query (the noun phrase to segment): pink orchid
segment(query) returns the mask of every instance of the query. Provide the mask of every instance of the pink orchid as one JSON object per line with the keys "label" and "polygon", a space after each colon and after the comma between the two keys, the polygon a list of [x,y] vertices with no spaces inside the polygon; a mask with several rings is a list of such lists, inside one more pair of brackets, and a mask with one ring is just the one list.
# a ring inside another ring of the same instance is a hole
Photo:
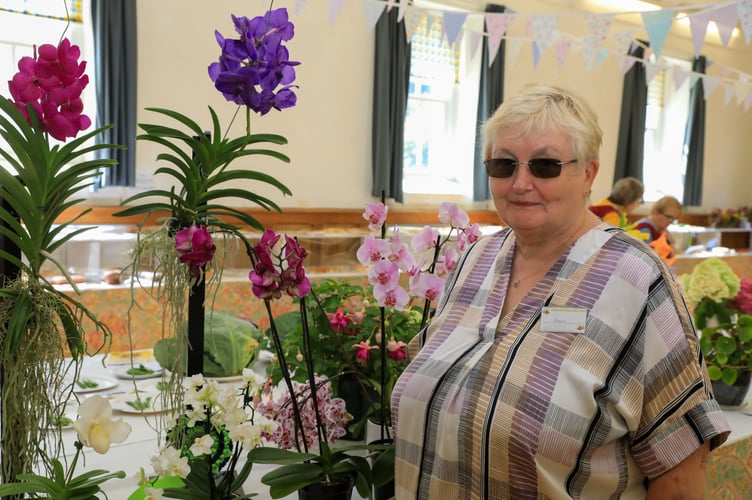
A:
{"label": "pink orchid", "polygon": [[377,284],[373,286],[374,297],[380,307],[391,307],[402,312],[409,301],[409,295],[402,287],[398,286],[390,289]]}
{"label": "pink orchid", "polygon": [[445,280],[434,274],[426,273],[421,273],[414,278],[411,282],[410,295],[432,301],[436,301],[440,298],[445,282]]}
{"label": "pink orchid", "polygon": [[388,208],[382,203],[378,203],[374,204],[367,204],[362,217],[369,222],[369,230],[374,231],[381,230],[382,227],[386,219]]}
{"label": "pink orchid", "polygon": [[435,274],[442,277],[447,275],[454,267],[456,265],[459,258],[459,254],[457,250],[454,246],[447,246],[443,254],[438,257],[435,268]]}
{"label": "pink orchid", "polygon": [[370,351],[374,349],[378,350],[380,346],[376,345],[370,345],[370,343],[366,341],[362,341],[356,344],[353,344],[351,348],[357,350],[356,355],[356,361],[362,365],[366,365],[370,357]]}
{"label": "pink orchid", "polygon": [[395,229],[393,238],[390,244],[391,253],[388,258],[391,261],[396,262],[401,270],[406,271],[415,265],[415,259],[406,243],[402,242],[399,236],[399,230]]}
{"label": "pink orchid", "polygon": [[440,234],[438,230],[430,226],[426,225],[421,232],[412,239],[411,244],[413,250],[419,253],[435,248]]}
{"label": "pink orchid", "polygon": [[379,261],[384,258],[388,258],[390,252],[389,243],[381,238],[375,238],[372,236],[367,236],[364,240],[363,244],[359,247],[356,253],[356,256],[359,262],[363,265],[369,265]]}
{"label": "pink orchid", "polygon": [[455,203],[447,202],[441,202],[439,210],[439,219],[443,224],[448,224],[453,228],[465,228],[469,223],[469,215]]}
{"label": "pink orchid", "polygon": [[368,270],[368,282],[375,286],[378,285],[387,289],[395,288],[399,281],[399,268],[397,264],[386,260],[379,261]]}

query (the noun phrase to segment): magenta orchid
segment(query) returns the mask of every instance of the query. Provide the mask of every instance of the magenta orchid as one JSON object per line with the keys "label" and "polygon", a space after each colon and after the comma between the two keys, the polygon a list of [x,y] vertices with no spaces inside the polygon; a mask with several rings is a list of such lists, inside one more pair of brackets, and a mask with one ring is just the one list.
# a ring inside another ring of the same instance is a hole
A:
{"label": "magenta orchid", "polygon": [[374,204],[367,204],[363,216],[369,223],[369,230],[374,231],[380,230],[386,220],[388,209],[383,203],[378,203]]}
{"label": "magenta orchid", "polygon": [[81,53],[79,47],[71,44],[65,37],[57,47],[50,44],[44,44],[34,50],[34,57],[22,57],[18,63],[19,72],[15,74],[9,84],[9,88],[14,104],[32,125],[27,106],[31,106],[39,121],[41,128],[59,141],[64,141],[69,137],[75,137],[79,132],[88,128],[91,124],[90,118],[82,113],[83,109],[82,92],[89,82],[88,76],[84,74],[86,61],[78,62]]}
{"label": "magenta orchid", "polygon": [[277,252],[276,248],[281,236],[269,228],[263,234],[259,242],[254,248],[254,253],[256,261],[249,275],[254,295],[262,299],[277,299],[281,297],[283,292],[292,297],[298,298],[307,295],[311,287],[310,281],[306,276],[303,266],[303,262],[307,254],[306,250],[299,246],[294,239],[286,236],[284,247]]}
{"label": "magenta orchid", "polygon": [[175,236],[175,248],[179,254],[179,261],[188,265],[189,273],[192,278],[199,278],[201,275],[201,269],[213,259],[216,249],[211,236],[206,227],[194,224],[179,231]]}

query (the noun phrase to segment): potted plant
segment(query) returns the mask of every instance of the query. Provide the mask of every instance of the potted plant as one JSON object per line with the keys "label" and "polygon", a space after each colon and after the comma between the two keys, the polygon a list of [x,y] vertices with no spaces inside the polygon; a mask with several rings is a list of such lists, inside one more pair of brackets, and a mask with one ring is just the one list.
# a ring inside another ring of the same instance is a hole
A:
{"label": "potted plant", "polygon": [[[290,190],[272,176],[245,166],[232,165],[259,155],[289,163],[289,158],[273,148],[287,143],[285,138],[275,134],[251,133],[251,111],[263,115],[274,109],[282,110],[296,105],[294,87],[296,61],[291,61],[285,43],[294,37],[294,27],[283,7],[253,18],[231,16],[238,38],[225,38],[217,31],[214,35],[221,50],[219,59],[208,66],[208,75],[225,98],[237,105],[236,113],[245,110],[245,132],[237,137],[228,137],[231,125],[223,130],[215,110],[209,108],[211,127],[208,132],[196,122],[183,114],[168,109],[152,108],[147,109],[173,122],[172,126],[155,123],[138,124],[143,132],[136,139],[154,143],[167,150],[156,157],[163,163],[155,172],[173,178],[175,187],[143,191],[123,201],[124,208],[116,216],[145,215],[131,259],[131,274],[137,277],[144,262],[155,274],[153,286],[146,286],[165,307],[164,338],[173,338],[174,352],[169,395],[171,406],[181,407],[182,376],[203,373],[205,334],[205,308],[212,309],[211,293],[216,291],[222,278],[223,254],[232,244],[239,245],[248,253],[251,246],[245,234],[247,227],[263,230],[263,226],[250,213],[225,205],[230,199],[269,210],[281,211],[278,205],[268,198],[238,185],[243,182],[258,182],[289,196]],[[145,230],[147,216],[156,211],[169,214],[154,231]],[[224,245],[215,245],[216,238],[223,238]]]}
{"label": "potted plant", "polygon": [[[34,48],[34,56],[23,56],[18,63],[19,71],[9,83],[10,99],[0,95],[0,135],[7,146],[0,147],[0,158],[5,164],[0,169],[0,221],[2,273],[0,287],[0,388],[2,433],[1,441],[2,482],[12,482],[21,474],[31,472],[36,463],[51,472],[54,458],[63,449],[59,434],[49,424],[57,419],[72,393],[73,382],[62,384],[68,374],[76,377],[86,352],[105,348],[111,337],[108,327],[96,319],[77,297],[78,289],[63,265],[52,254],[73,237],[90,228],[77,228],[73,225],[91,209],[81,209],[81,213],[66,221],[59,220],[65,211],[75,207],[85,198],[79,194],[89,189],[103,169],[116,163],[112,159],[88,159],[93,152],[122,146],[92,143],[95,137],[110,127],[103,127],[80,135],[92,122],[83,112],[81,93],[88,83],[85,61],[79,61],[80,49],[64,37],[57,46],[46,44]],[[52,285],[42,273],[42,266],[49,262],[67,278],[75,294],[66,293]],[[97,346],[86,346],[84,323],[92,320],[94,328],[103,334],[104,344]]]}
{"label": "potted plant", "polygon": [[702,260],[689,275],[683,275],[679,277],[682,292],[688,305],[692,308],[694,325],[699,330],[701,351],[708,369],[708,374],[713,384],[715,396],[719,403],[730,406],[737,406],[743,402],[750,387],[752,362],[752,281],[746,278],[739,278],[726,262],[716,257]]}
{"label": "potted plant", "polygon": [[[251,254],[254,263],[250,278],[254,295],[263,300],[268,315],[276,356],[281,372],[280,395],[261,402],[256,409],[275,421],[280,428],[272,437],[275,446],[255,448],[246,456],[249,462],[275,464],[281,466],[262,477],[262,482],[270,487],[270,493],[273,498],[280,498],[298,490],[301,499],[313,488],[319,494],[338,493],[348,498],[354,485],[361,496],[371,497],[372,477],[370,463],[361,453],[372,447],[361,445],[333,448],[329,445],[344,434],[344,425],[351,417],[346,411],[342,400],[332,399],[329,381],[315,374],[311,356],[312,339],[308,326],[306,299],[312,287],[303,265],[308,252],[287,234],[284,238],[273,230],[266,229]],[[289,367],[271,305],[273,300],[281,299],[283,293],[299,300],[303,337],[302,353],[305,364],[305,382],[295,382]]]}

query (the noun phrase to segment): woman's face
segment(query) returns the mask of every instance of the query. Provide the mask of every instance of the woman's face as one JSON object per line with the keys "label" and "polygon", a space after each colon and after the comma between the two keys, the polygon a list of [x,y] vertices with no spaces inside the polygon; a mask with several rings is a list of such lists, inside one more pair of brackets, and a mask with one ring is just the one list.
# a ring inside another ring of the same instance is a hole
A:
{"label": "woman's face", "polygon": [[599,166],[597,161],[586,162],[577,157],[572,147],[572,141],[568,135],[558,130],[551,131],[539,130],[524,136],[517,129],[499,130],[491,147],[492,158],[507,158],[522,162],[538,158],[550,158],[566,162],[577,158],[577,162],[562,166],[560,176],[553,178],[538,178],[533,176],[527,164],[519,164],[510,178],[489,178],[490,190],[495,207],[501,219],[520,235],[527,233],[531,237],[544,237],[566,232],[574,224],[580,224],[586,211],[586,200]]}

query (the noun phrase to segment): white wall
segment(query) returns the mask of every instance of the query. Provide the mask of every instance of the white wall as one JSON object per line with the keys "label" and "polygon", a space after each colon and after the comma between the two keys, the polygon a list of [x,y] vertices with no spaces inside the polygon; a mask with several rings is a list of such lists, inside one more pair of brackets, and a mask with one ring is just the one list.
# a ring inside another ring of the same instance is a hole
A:
{"label": "white wall", "polygon": [[[309,0],[300,15],[295,15],[295,0],[276,0],[274,7],[287,7],[297,32],[289,45],[291,59],[302,61],[297,68],[298,106],[279,112],[274,110],[264,117],[252,116],[252,131],[282,133],[290,143],[282,149],[291,157],[290,165],[258,157],[246,161],[247,166],[275,175],[293,191],[293,196],[284,198],[273,190],[249,187],[276,200],[283,207],[310,208],[360,208],[370,201],[371,174],[370,170],[373,34],[366,29],[362,1],[347,0],[333,25],[329,19],[329,0]],[[176,0],[138,0],[139,73],[138,80],[139,122],[162,119],[144,107],[168,107],[209,124],[208,106],[212,106],[227,124],[236,108],[217,92],[207,74],[207,65],[216,60],[220,52],[213,35],[216,28],[226,37],[234,34],[230,14],[252,17],[263,13],[268,1],[215,0],[211,3]],[[558,70],[553,49],[545,51],[536,69],[533,65],[530,45],[524,46],[515,64],[506,63],[506,96],[532,81],[563,84],[586,96],[598,111],[605,134],[599,176],[594,187],[593,197],[606,196],[612,183],[623,79],[615,57],[609,57],[601,66],[586,72],[581,54],[572,54],[562,71]],[[750,204],[746,179],[747,159],[752,158],[752,110],[746,112],[734,103],[724,106],[722,90],[718,89],[708,98],[703,209]],[[519,13],[582,13],[580,1],[508,0],[505,4]],[[139,141],[137,145],[137,177],[141,187],[164,186],[168,179],[154,178],[156,146]],[[702,52],[717,63],[752,73],[750,52],[706,43]],[[688,36],[672,31],[663,50],[668,55],[690,58],[693,50]],[[581,17],[563,17],[558,28],[574,35],[585,35]],[[452,3],[479,10],[486,3],[480,0],[456,0]],[[242,134],[244,123],[235,123],[234,135]],[[510,35],[523,33],[523,27],[511,26]],[[611,31],[624,29],[625,24],[614,24]],[[735,45],[745,48],[743,39]]]}

